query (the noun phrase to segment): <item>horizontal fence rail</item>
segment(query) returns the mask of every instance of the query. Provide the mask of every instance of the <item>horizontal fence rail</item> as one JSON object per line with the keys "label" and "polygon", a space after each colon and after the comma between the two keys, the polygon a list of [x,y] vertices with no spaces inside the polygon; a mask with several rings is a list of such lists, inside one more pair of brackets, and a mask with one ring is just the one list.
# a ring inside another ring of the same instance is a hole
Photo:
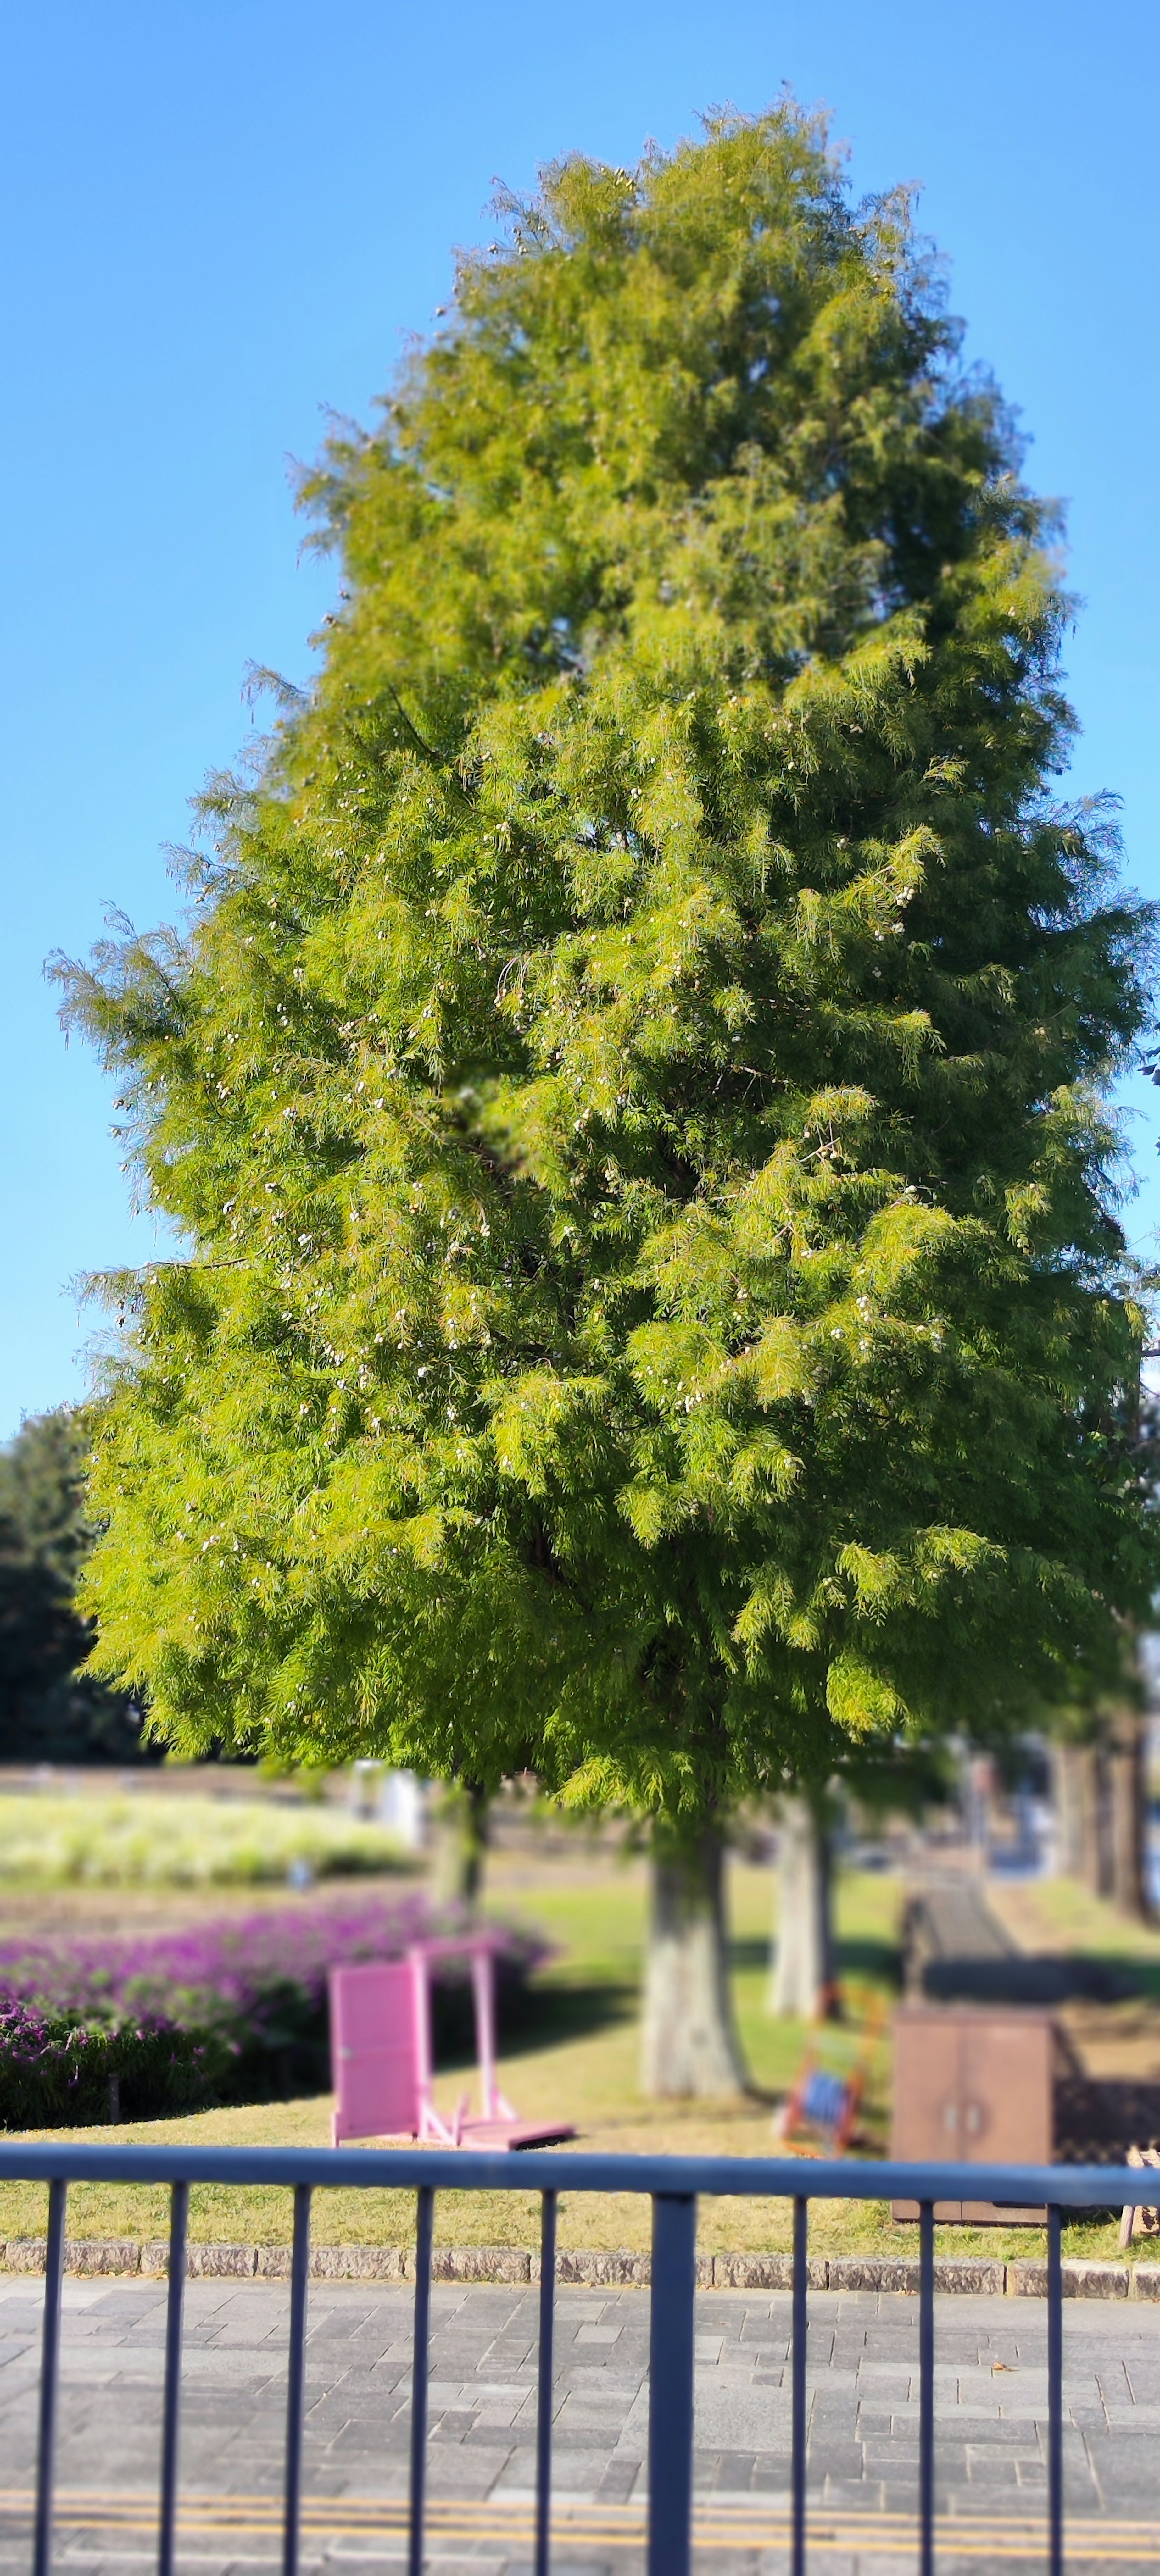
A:
{"label": "horizontal fence rail", "polygon": [[560,2192],[642,2194],[652,2201],[647,2576],[689,2576],[692,2549],[694,2356],[697,2203],[701,2197],[780,2198],[792,2203],[790,2562],[793,2576],[804,2576],[806,2552],[808,2202],[906,2200],[919,2212],[919,2491],[916,2535],[920,2576],[933,2576],[935,2527],[934,2360],[934,2224],[936,2203],[972,2200],[1047,2211],[1048,2564],[1051,2576],[1063,2576],[1063,2293],[1061,2235],[1064,2212],[1150,2205],[1157,2181],[1150,2169],[588,2154],[558,2150],[516,2154],[424,2149],[285,2150],[24,2144],[0,2142],[0,2181],[44,2181],[49,2189],[32,2576],[50,2576],[67,2188],[73,2182],[169,2185],[171,2210],[158,2528],[157,2576],[173,2576],[178,2487],[182,2333],[190,2189],[200,2183],[281,2186],[293,2194],[287,2413],[282,2518],[282,2576],[298,2576],[303,2484],[303,2408],[312,2195],[328,2188],[412,2189],[417,2204],[407,2576],[423,2576],[432,2247],[436,2191],[539,2191],[542,2211],[536,2442],[534,2576],[549,2576],[556,2222]]}

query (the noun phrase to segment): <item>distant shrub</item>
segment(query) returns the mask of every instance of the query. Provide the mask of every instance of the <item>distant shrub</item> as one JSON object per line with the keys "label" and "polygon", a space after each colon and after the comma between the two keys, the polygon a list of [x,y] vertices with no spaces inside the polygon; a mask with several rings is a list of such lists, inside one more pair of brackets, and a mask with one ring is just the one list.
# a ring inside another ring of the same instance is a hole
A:
{"label": "distant shrub", "polygon": [[[0,2123],[8,2127],[68,2125],[109,2118],[109,2079],[119,2080],[121,2118],[148,2118],[214,2103],[257,2101],[324,2089],[329,2083],[327,1975],[333,1965],[400,1957],[416,1938],[466,1929],[470,1918],[460,1909],[433,1910],[419,1892],[400,1900],[371,1894],[343,1905],[282,1907],[240,1919],[218,1918],[176,1933],[123,1939],[66,1938],[0,1945]],[[440,1963],[434,1993],[437,2035],[444,2046],[461,2044],[471,2029],[467,1972],[454,1961]],[[501,2005],[545,1955],[544,1944],[520,1928],[491,1926],[497,1941],[497,1968]],[[34,2029],[45,2032],[43,2074],[37,2077]],[[35,2107],[47,2101],[55,2085],[63,2109]]]}

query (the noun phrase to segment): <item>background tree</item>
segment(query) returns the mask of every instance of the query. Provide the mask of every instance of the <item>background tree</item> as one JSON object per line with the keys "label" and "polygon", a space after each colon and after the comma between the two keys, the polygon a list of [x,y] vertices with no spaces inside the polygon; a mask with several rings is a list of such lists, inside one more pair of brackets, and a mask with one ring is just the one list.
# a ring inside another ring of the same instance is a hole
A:
{"label": "background tree", "polygon": [[1102,1697],[1094,1707],[1069,1708],[1055,1716],[1052,1747],[1053,1786],[1058,1825],[1058,1865],[1063,1874],[1077,1878],[1092,1895],[1108,1899],[1130,1920],[1149,1919],[1147,1735],[1143,1684],[1132,1636],[1124,1641],[1124,1658],[1119,1690]]}
{"label": "background tree", "polygon": [[936,1737],[867,1734],[845,1747],[832,1779],[823,1787],[815,1780],[778,1801],[777,1891],[768,1996],[771,2013],[815,2020],[840,2018],[844,2009],[838,1973],[835,1897],[841,1825],[854,1814],[863,1830],[880,1829],[887,1819],[904,1816],[915,1823],[948,1804],[953,1793],[951,1748]]}
{"label": "background tree", "polygon": [[779,1803],[777,1903],[768,2000],[772,2013],[815,2020],[836,2017],[838,2010],[836,1936],[834,1918],[834,1796],[831,1788],[821,1790],[813,1783],[810,1791],[784,1797]]}
{"label": "background tree", "polygon": [[110,1368],[94,1493],[107,1528],[86,1580],[105,1674],[149,1694],[155,1726],[190,1753],[219,1736],[291,1756],[378,1752],[486,1790],[524,1766],[569,1801],[621,1802],[654,1818],[655,1899],[646,2018],[648,2079],[661,2091],[715,2090],[739,2078],[722,1956],[721,1837],[737,1798],[826,1783],[847,1747],[1058,1696],[1061,1669],[1112,1670],[1114,1620],[1149,1597],[1153,1561],[1136,1494],[1097,1428],[1141,1343],[1109,1189],[1114,1140],[1100,1096],[1141,1026],[1145,917],[1116,893],[1101,818],[1056,810],[1044,786],[1070,734],[1054,666],[1065,602],[999,400],[957,369],[956,341],[902,197],[853,209],[820,128],[789,104],[623,171],[570,159],[461,272],[445,329],[409,361],[373,435],[339,434],[303,491],[344,576],[312,688],[289,693],[254,776],[210,788],[187,930],[109,940],[90,968],[64,968],[71,1009],[117,1068],[146,1188],[185,1231],[190,1255],[122,1283],[134,1323]]}
{"label": "background tree", "polygon": [[[1148,1645],[1139,1625],[1125,1619],[1119,1633],[1117,1663],[1110,1676],[1075,1673],[1068,1700],[1039,1714],[1039,1728],[1049,1738],[1057,1830],[1057,1866],[1132,1920],[1148,1920],[1153,1912],[1149,1866],[1148,1691]],[[1156,1515],[1160,1469],[1160,1397],[1142,1382],[1126,1387],[1102,1428],[1111,1454],[1120,1456],[1122,1473],[1142,1498],[1148,1515]]]}
{"label": "background tree", "polygon": [[476,1905],[482,1894],[490,1824],[488,1791],[472,1778],[461,1778],[444,1790],[434,1809],[434,1856],[432,1872],[433,1892],[438,1900]]}
{"label": "background tree", "polygon": [[76,1608],[77,1582],[95,1537],[85,1498],[85,1464],[90,1436],[83,1416],[65,1409],[28,1419],[13,1442],[0,1452],[0,1759],[14,1763],[141,1760],[141,1712],[127,1693],[112,1691],[79,1670],[93,1643],[92,1625]]}

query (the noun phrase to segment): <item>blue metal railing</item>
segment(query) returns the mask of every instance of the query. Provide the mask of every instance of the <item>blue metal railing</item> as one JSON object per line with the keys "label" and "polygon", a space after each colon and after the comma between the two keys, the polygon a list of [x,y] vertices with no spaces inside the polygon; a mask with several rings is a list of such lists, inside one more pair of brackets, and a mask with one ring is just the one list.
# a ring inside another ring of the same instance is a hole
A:
{"label": "blue metal railing", "polygon": [[302,2441],[311,2200],[316,2188],[406,2188],[417,2194],[417,2220],[407,2576],[423,2576],[431,2265],[436,2190],[536,2190],[542,2205],[534,2576],[549,2576],[556,2217],[560,2191],[644,2194],[652,2200],[647,2576],[688,2576],[691,2565],[697,2199],[702,2195],[790,2199],[793,2207],[790,2552],[792,2576],[804,2576],[806,2546],[808,2209],[810,2200],[906,2200],[919,2209],[919,2485],[917,2533],[920,2576],[932,2576],[934,2557],[934,2215],[936,2202],[971,2200],[1047,2209],[1048,2564],[1051,2576],[1063,2576],[1063,2383],[1061,2230],[1064,2211],[1146,2204],[1155,2197],[1155,2176],[1140,2169],[947,2164],[931,2165],[780,2159],[408,2150],[285,2150],[0,2144],[0,2178],[49,2184],[33,2576],[50,2576],[66,2197],[70,2181],[170,2185],[171,2209],[157,2576],[173,2576],[178,2483],[182,2337],[189,2192],[196,2183],[282,2186],[294,2194],[283,2514],[283,2576],[297,2576],[302,2502]]}

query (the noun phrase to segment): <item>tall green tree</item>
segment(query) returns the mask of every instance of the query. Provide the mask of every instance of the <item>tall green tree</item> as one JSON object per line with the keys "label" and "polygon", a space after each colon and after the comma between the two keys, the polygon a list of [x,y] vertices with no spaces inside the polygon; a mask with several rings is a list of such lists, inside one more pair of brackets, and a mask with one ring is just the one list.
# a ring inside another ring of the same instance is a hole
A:
{"label": "tall green tree", "polygon": [[105,1688],[93,1675],[80,1672],[94,1639],[91,1624],[76,1606],[78,1580],[96,1534],[89,1517],[85,1488],[89,1431],[83,1414],[63,1408],[26,1421],[15,1439],[0,1452],[0,1760],[24,1763],[138,1760],[142,1754],[142,1713],[126,1693]]}
{"label": "tall green tree", "polygon": [[789,103],[625,171],[568,159],[462,268],[443,329],[407,362],[372,434],[338,433],[302,493],[342,571],[314,682],[281,710],[253,774],[208,790],[187,928],[109,940],[90,967],[65,967],[70,1009],[121,1074],[129,1135],[150,1195],[186,1233],[188,1255],[116,1284],[133,1309],[110,1369],[94,1495],[107,1529],[87,1576],[104,1673],[148,1692],[155,1726],[190,1753],[213,1739],[321,1758],[377,1751],[486,1790],[518,1765],[572,1801],[620,1801],[654,1818],[656,1905],[646,2024],[647,2079],[660,2090],[716,2090],[738,2076],[722,1962],[721,1841],[733,1802],[787,1781],[824,1782],[850,1741],[1005,1715],[1114,1660],[1113,1617],[1145,1601],[1154,1569],[1137,1493],[1099,1431],[1141,1341],[1114,1210],[1105,1087],[1141,1027],[1147,917],[1117,892],[1105,821],[1052,803],[1072,724],[1055,669],[1067,601],[998,396],[958,368],[957,341],[903,196],[853,207],[820,127]]}

